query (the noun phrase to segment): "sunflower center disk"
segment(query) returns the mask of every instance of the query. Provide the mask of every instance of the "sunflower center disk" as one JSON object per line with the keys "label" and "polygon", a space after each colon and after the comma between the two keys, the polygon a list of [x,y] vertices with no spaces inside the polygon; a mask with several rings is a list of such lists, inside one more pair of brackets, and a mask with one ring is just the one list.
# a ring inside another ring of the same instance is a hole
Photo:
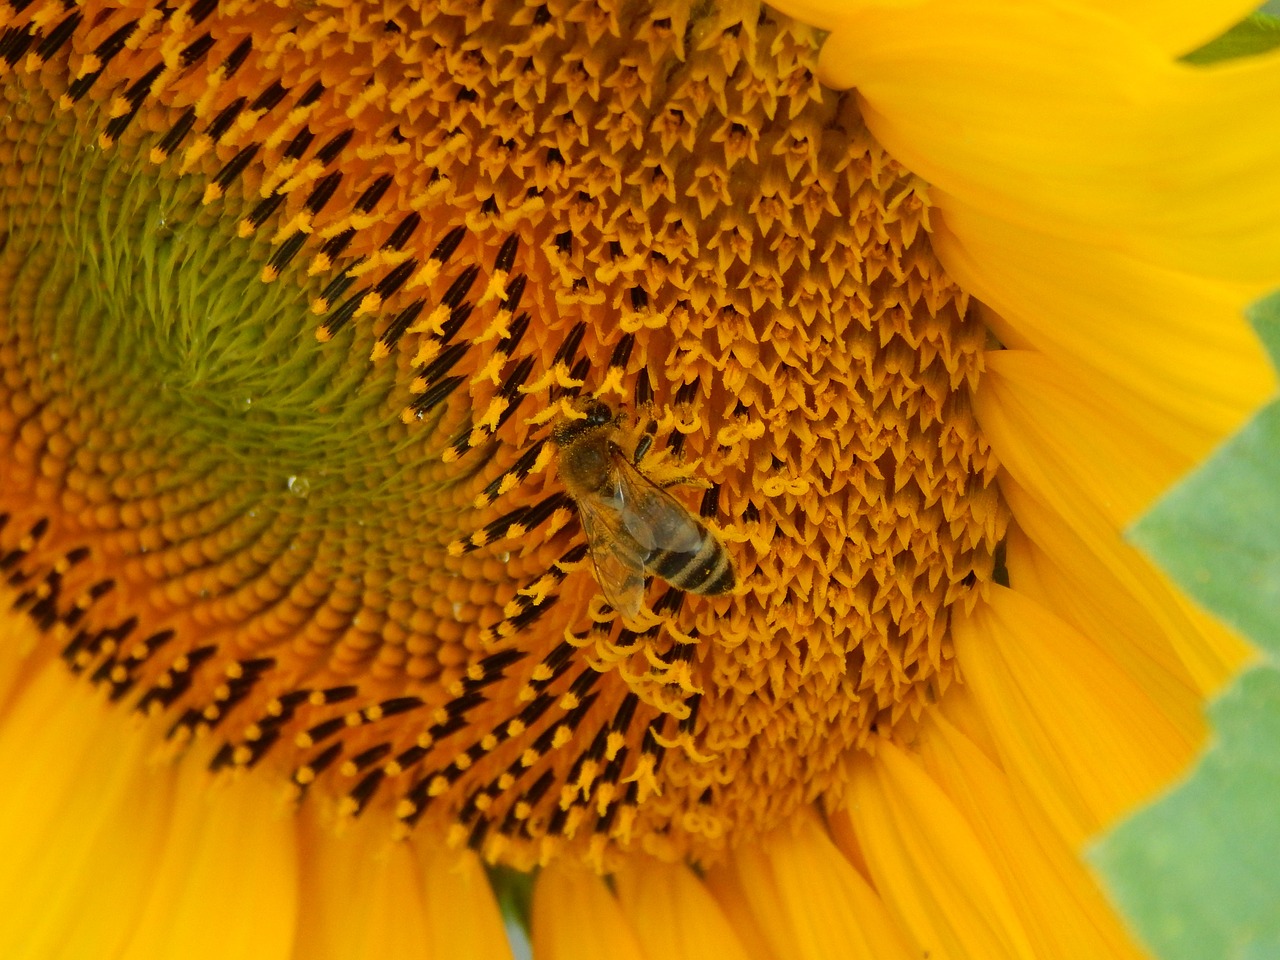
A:
{"label": "sunflower center disk", "polygon": [[[180,14],[93,5],[53,21],[11,11],[0,45],[0,459],[0,566],[53,651],[119,705],[154,715],[177,753],[194,752],[218,772],[256,766],[340,815],[386,816],[408,828],[439,830],[519,867],[568,849],[606,865],[620,849],[708,859],[818,797],[837,797],[849,752],[909,721],[953,679],[948,611],[981,591],[1007,518],[968,399],[979,375],[985,332],[929,250],[927,189],[870,140],[852,100],[816,86],[812,32],[747,3],[690,22],[682,4],[508,6],[489,23],[444,3],[423,11],[352,7],[341,37],[318,6],[254,11],[209,1]],[[578,509],[560,481],[551,430],[578,396],[597,395],[621,414],[616,441],[625,456],[644,443],[638,470],[702,518],[731,555],[738,587],[726,596],[685,595],[656,578],[645,594],[653,624],[627,627],[602,601]]]}

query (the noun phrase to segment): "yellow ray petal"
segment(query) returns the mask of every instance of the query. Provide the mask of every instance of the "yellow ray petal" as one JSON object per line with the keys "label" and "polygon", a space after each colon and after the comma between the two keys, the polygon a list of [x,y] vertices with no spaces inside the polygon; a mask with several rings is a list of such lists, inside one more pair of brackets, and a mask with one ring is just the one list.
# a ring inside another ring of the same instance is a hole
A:
{"label": "yellow ray petal", "polygon": [[914,747],[931,779],[942,789],[982,844],[1031,940],[1037,960],[1077,960],[1084,957],[1116,959],[1142,956],[1078,856],[1037,807],[1021,798],[1004,773],[970,740],[944,718],[952,699],[949,695],[943,702],[941,710],[930,714]]}
{"label": "yellow ray petal", "polygon": [[625,960],[644,960],[646,955],[618,903],[600,877],[583,866],[558,859],[543,870],[535,883],[532,908],[532,941],[535,960],[598,960],[603,957]]}
{"label": "yellow ray petal", "polygon": [[512,955],[500,911],[487,876],[477,855],[469,849],[451,850],[439,845],[428,846],[424,843],[419,853],[424,877],[427,928],[429,932],[430,956],[434,958],[468,957],[477,960],[510,960]]}
{"label": "yellow ray petal", "polygon": [[339,837],[320,821],[310,806],[301,811],[301,882],[298,937],[292,960],[429,960],[431,956],[420,866],[408,843],[392,843],[386,823],[378,818],[363,818],[348,826]]}
{"label": "yellow ray petal", "polygon": [[950,960],[1029,960],[1036,956],[1000,877],[977,835],[943,793],[902,749],[886,741],[878,746],[877,757],[856,763],[850,777],[850,791],[846,807],[832,815],[832,819],[848,818],[871,870],[876,886],[896,921],[909,931],[929,957]]}
{"label": "yellow ray petal", "polygon": [[1190,51],[1217,37],[1257,8],[1258,4],[1252,0],[1209,0],[1169,3],[1164,0],[1069,0],[1072,4],[1121,20],[1169,54],[1176,56]]}
{"label": "yellow ray petal", "polygon": [[615,876],[618,900],[647,956],[667,960],[748,960],[748,955],[733,926],[702,883],[687,866],[679,864],[664,864],[654,861],[636,861]]}
{"label": "yellow ray petal", "polygon": [[1201,614],[1189,610],[1186,600],[1132,550],[1121,543],[1118,531],[1193,462],[1187,433],[1178,433],[1176,422],[1107,383],[1063,361],[1055,362],[1029,351],[1001,351],[988,354],[988,372],[974,402],[981,424],[1003,466],[1002,492],[1027,533],[1052,556],[1060,548],[1071,554],[1076,540],[1088,548],[1085,554],[1075,551],[1076,569],[1092,569],[1096,558],[1149,611],[1203,693],[1217,688],[1227,670],[1243,662],[1241,646]]}
{"label": "yellow ray petal", "polygon": [[722,861],[708,868],[703,875],[708,890],[736,932],[750,960],[779,960],[771,949],[754,906],[744,887],[738,871]]}
{"label": "yellow ray petal", "polygon": [[1002,765],[1027,786],[1067,841],[1074,845],[1175,777],[1190,758],[1195,746],[1103,648],[1016,591],[994,586],[986,603],[976,606],[970,615],[953,620],[953,636],[968,686],[979,703],[997,742]]}
{"label": "yellow ray petal", "polygon": [[857,87],[869,128],[892,155],[939,188],[934,203],[946,214],[951,197],[1003,219],[1127,254],[1154,264],[1263,285],[1276,281],[1280,267],[1280,183],[1274,175],[1280,151],[1280,56],[1257,57],[1205,70],[1177,64],[1137,32],[1112,17],[1078,7],[997,0],[860,7],[828,38],[819,63],[824,80],[839,88]]}
{"label": "yellow ray petal", "polygon": [[[32,622],[26,617],[6,616],[0,623],[0,694],[0,719],[6,715],[15,698],[10,695],[20,693],[23,688],[18,681],[31,677],[35,669],[37,658],[31,655],[40,640],[40,635]],[[11,609],[15,598],[10,590],[0,586],[0,609],[7,611]]]}
{"label": "yellow ray petal", "polygon": [[[1165,632],[1162,623],[1100,563],[1090,556],[1079,539],[1063,527],[1055,533],[1053,553],[1038,547],[1021,528],[1013,528],[1007,538],[1007,561],[1010,572],[1010,585],[1086,635],[1106,639],[1106,650],[1153,699],[1192,742],[1203,737],[1202,702],[1205,691],[1198,687]],[[1074,558],[1083,561],[1083,565],[1071,562]]]}
{"label": "yellow ray petal", "polygon": [[21,693],[0,729],[0,764],[5,770],[26,772],[0,790],[0,846],[6,852],[0,860],[0,956],[63,960],[116,955],[136,924],[166,832],[171,777],[164,771],[145,771],[142,758],[153,746],[129,719],[107,709],[100,698],[72,679],[59,662],[47,666]]}
{"label": "yellow ray petal", "polygon": [[1237,286],[1147,265],[1112,250],[1081,244],[997,220],[961,203],[954,203],[940,219],[934,237],[935,249],[957,282],[992,309],[984,318],[1006,347],[1033,347],[1056,357],[1070,356],[1186,423],[1191,430],[1189,455],[1198,459],[1213,443],[1231,431],[1275,389],[1275,375],[1255,335],[1238,313],[1250,294]]}
{"label": "yellow ray petal", "polygon": [[[1208,2],[1183,2],[1172,4],[1159,0],[1125,0],[1117,3],[1106,0],[1060,0],[1062,5],[1077,7],[1116,18],[1171,55],[1185,53],[1213,39],[1257,8],[1256,0],[1212,0]],[[862,8],[878,6],[908,6],[919,0],[784,0],[771,4],[804,21],[829,30],[836,28]],[[964,10],[965,0],[956,0],[954,6]]]}
{"label": "yellow ray petal", "polygon": [[1123,526],[1194,462],[1205,438],[1188,432],[1175,420],[1102,379],[1069,364],[1029,351],[1006,350],[987,353],[987,371],[974,403],[982,428],[1005,469],[1033,494],[1055,507],[1069,521],[1098,504],[1117,530]]}
{"label": "yellow ray petal", "polygon": [[[1037,548],[1036,558],[1055,557],[1054,565],[1075,579],[1063,587],[1075,596],[1067,602],[1064,615],[1088,635],[1118,638],[1111,651],[1135,676],[1144,672],[1133,659],[1138,656],[1156,659],[1161,670],[1176,671],[1161,655],[1164,645],[1175,653],[1202,698],[1214,694],[1252,655],[1248,647],[1220,624],[1190,604],[1183,594],[1135,550],[1127,545],[1097,509],[1077,512],[1069,523],[1007,475],[1001,478],[1001,490],[1016,515],[1020,529]],[[1035,577],[1046,581],[1054,575],[1042,568],[1041,560],[1027,555],[1016,538],[1010,542],[1010,585],[1038,599],[1034,585]],[[1135,639],[1133,656],[1125,658],[1123,638],[1130,631]],[[1163,699],[1161,704],[1175,716],[1179,712]],[[1098,616],[1106,617],[1107,628],[1098,627]],[[1077,614],[1073,620],[1073,610],[1090,608]],[[1060,598],[1062,589],[1051,594]]]}
{"label": "yellow ray petal", "polygon": [[839,850],[811,810],[806,812],[791,827],[778,830],[761,845],[741,848],[735,858],[739,884],[772,953],[781,960],[825,960],[834,956],[855,960],[904,960],[921,954],[907,942],[876,893]]}
{"label": "yellow ray petal", "polygon": [[158,957],[218,960],[236,956],[251,956],[258,960],[284,960],[291,956],[297,921],[298,875],[295,825],[291,812],[281,804],[279,785],[264,778],[244,777],[233,782],[211,777],[193,756],[178,772],[167,836],[149,879],[149,897],[122,957],[126,960],[153,960]]}

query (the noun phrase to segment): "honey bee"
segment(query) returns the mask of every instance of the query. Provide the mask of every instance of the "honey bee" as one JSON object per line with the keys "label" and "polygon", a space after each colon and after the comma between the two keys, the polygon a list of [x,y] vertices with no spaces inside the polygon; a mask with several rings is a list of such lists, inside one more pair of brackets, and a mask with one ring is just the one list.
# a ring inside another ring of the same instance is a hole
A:
{"label": "honey bee", "polygon": [[601,592],[629,628],[637,629],[644,596],[645,574],[650,572],[681,590],[706,595],[724,594],[735,586],[735,574],[726,548],[690,510],[638,470],[619,445],[620,418],[606,403],[591,399],[582,408],[583,417],[563,421],[553,430],[551,438],[558,450],[558,472],[565,489],[577,506]]}

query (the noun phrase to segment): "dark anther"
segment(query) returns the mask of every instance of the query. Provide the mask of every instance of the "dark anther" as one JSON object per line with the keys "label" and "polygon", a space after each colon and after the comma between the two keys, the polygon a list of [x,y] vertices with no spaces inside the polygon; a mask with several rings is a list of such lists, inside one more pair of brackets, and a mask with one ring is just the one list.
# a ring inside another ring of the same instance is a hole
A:
{"label": "dark anther", "polygon": [[308,106],[316,102],[323,93],[325,88],[320,81],[315,81],[303,94],[297,102],[297,106],[302,107]]}
{"label": "dark anther", "polygon": [[502,309],[508,312],[513,312],[517,309],[527,284],[527,278],[525,274],[520,274],[511,279],[505,289],[502,304]]}
{"label": "dark anther", "polygon": [[410,277],[418,265],[418,261],[411,259],[399,264],[380,280],[374,289],[377,294],[385,299],[401,287]]}
{"label": "dark anther", "polygon": [[634,397],[635,405],[639,408],[643,408],[654,402],[654,394],[650,378],[647,369],[642,368],[637,375],[634,391]]}
{"label": "dark anther", "polygon": [[330,766],[340,756],[342,748],[341,743],[333,743],[307,762],[306,766],[310,768],[314,775],[318,775]]}
{"label": "dark anther", "polygon": [[337,134],[317,151],[316,158],[322,165],[327,165],[333,161],[352,140],[355,132],[351,129],[346,129]]}
{"label": "dark anther", "polygon": [[305,208],[313,215],[320,212],[333,196],[341,181],[343,175],[339,172],[333,172],[320,179],[313,188],[305,203]]}
{"label": "dark anther", "polygon": [[495,259],[494,267],[496,271],[509,272],[514,265],[520,239],[514,233],[504,240]]}
{"label": "dark anther", "polygon": [[206,132],[207,136],[216,142],[230,129],[240,112],[244,107],[247,101],[245,97],[239,97],[222,110],[210,124]]}
{"label": "dark anther", "polygon": [[246,60],[252,49],[252,40],[246,37],[238,44],[223,62],[222,69],[227,79],[231,78],[240,68]]}
{"label": "dark anther", "polygon": [[272,109],[282,101],[287,93],[286,88],[278,81],[273,81],[259,96],[251,105],[251,110],[266,112]]}
{"label": "dark anther", "polygon": [[401,250],[421,224],[421,216],[415,212],[411,212],[398,224],[384,245],[382,249],[393,250]]}
{"label": "dark anther", "polygon": [[469,342],[462,342],[448,347],[420,373],[421,378],[429,384],[437,380],[445,374],[464,356],[471,346]]}
{"label": "dark anther", "polygon": [[422,394],[414,398],[409,407],[415,416],[420,419],[450,396],[467,378],[460,376],[446,378],[434,384]]}
{"label": "dark anther", "polygon": [[130,105],[128,112],[111,120],[106,126],[104,132],[107,138],[114,142],[125,131],[136,115],[156,79],[162,74],[164,69],[163,65],[157,65],[150,70],[135,82],[126,92],[124,97]]}
{"label": "dark anther", "polygon": [[210,15],[213,13],[217,6],[218,0],[196,0],[188,12],[187,15],[194,24],[199,24]]}
{"label": "dark anther", "polygon": [[364,192],[355,204],[356,209],[364,213],[368,213],[372,211],[384,196],[395,179],[389,174],[381,174],[375,180]]}
{"label": "dark anther", "polygon": [[[356,232],[353,228],[348,228],[326,241],[321,248],[321,253],[328,257],[331,261],[337,258],[345,249],[354,237]],[[348,285],[353,282],[353,278],[344,274],[342,278]],[[350,264],[347,269],[356,265]]]}
{"label": "dark anther", "polygon": [[695,731],[702,694],[696,693],[688,698],[686,702],[689,707],[689,714],[679,721],[678,728],[682,733],[690,734]]}
{"label": "dark anther", "polygon": [[456,308],[471,289],[480,272],[480,268],[473,264],[464,269],[462,273],[455,279],[441,299],[441,303],[451,308]]}
{"label": "dark anther", "polygon": [[398,314],[391,322],[379,338],[381,342],[389,346],[393,346],[397,343],[404,333],[420,315],[425,305],[425,300],[416,300]]}
{"label": "dark anther", "polygon": [[290,263],[305,244],[308,234],[299,232],[292,235],[282,242],[272,254],[268,262],[268,267],[278,274]]}
{"label": "dark anther", "polygon": [[167,157],[173,153],[193,128],[196,120],[196,114],[194,108],[188,108],[183,113],[174,123],[158,143],[158,150]]}
{"label": "dark anther", "polygon": [[439,242],[430,257],[442,263],[447,261],[457,249],[467,232],[465,227],[459,226],[450,230]]}
{"label": "dark anther", "polygon": [[675,404],[680,405],[686,405],[691,404],[697,395],[699,385],[697,379],[688,383],[683,384],[678,390],[675,397]]}
{"label": "dark anther", "polygon": [[346,292],[356,280],[349,271],[344,271],[329,282],[320,295],[320,299],[331,303]]}
{"label": "dark anther", "polygon": [[626,369],[625,368],[630,358],[634,343],[634,335],[629,333],[624,335],[614,349],[609,361],[609,367]]}
{"label": "dark anther", "polygon": [[37,48],[34,55],[41,61],[48,61],[71,36],[83,20],[83,15],[77,11],[66,17],[52,29]]}
{"label": "dark anther", "polygon": [[[114,57],[123,50],[127,41],[137,29],[137,21],[131,21],[115,31],[95,48],[94,54],[102,65],[99,69],[75,80],[68,87],[68,97],[77,103],[88,92]],[[8,58],[4,51],[4,41],[0,39],[0,54]]]}
{"label": "dark anther", "polygon": [[283,159],[300,159],[305,153],[314,139],[314,134],[307,128],[303,128],[289,143],[283,152]]}
{"label": "dark anther", "polygon": [[390,743],[383,742],[360,753],[351,758],[351,762],[358,770],[362,770],[386,756],[390,753],[391,747]]}
{"label": "dark anther", "polygon": [[211,34],[205,33],[183,49],[179,56],[179,62],[182,68],[189,68],[201,60],[215,44]]}
{"label": "dark anther", "polygon": [[283,194],[276,193],[257,204],[248,217],[248,221],[255,229],[261,226],[281,204],[285,198]]}

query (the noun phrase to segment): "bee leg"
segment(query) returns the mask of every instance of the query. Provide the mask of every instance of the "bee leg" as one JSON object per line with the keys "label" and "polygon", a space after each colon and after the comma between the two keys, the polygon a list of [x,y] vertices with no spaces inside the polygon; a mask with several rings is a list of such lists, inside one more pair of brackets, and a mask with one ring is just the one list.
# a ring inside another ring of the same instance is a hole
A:
{"label": "bee leg", "polygon": [[633,455],[633,463],[638,465],[651,448],[653,443],[653,437],[649,434],[644,434],[639,439],[636,445]]}
{"label": "bee leg", "polygon": [[637,442],[633,454],[633,464],[638,466],[644,457],[652,448],[655,439],[657,423],[650,417],[646,422],[643,433]]}

